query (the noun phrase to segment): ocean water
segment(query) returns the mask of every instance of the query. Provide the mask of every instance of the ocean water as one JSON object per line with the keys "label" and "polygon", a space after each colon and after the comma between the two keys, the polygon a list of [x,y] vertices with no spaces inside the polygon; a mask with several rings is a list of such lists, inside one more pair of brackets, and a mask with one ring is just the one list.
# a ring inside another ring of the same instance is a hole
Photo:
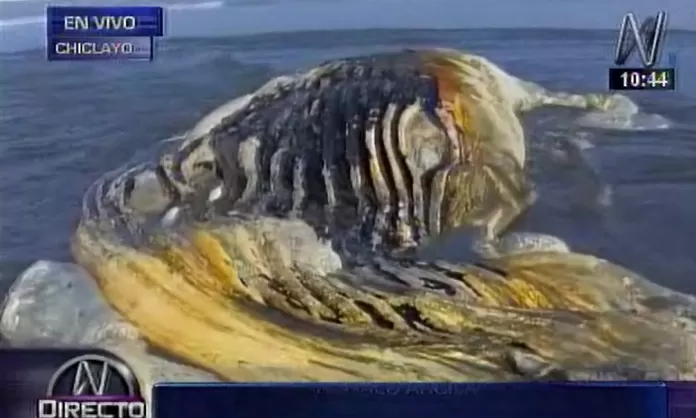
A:
{"label": "ocean water", "polygon": [[45,41],[45,9],[47,5],[106,6],[139,5],[161,6],[165,8],[165,32],[168,37],[221,36],[305,30],[389,28],[509,28],[610,28],[616,30],[625,13],[631,11],[639,17],[653,16],[660,8],[669,12],[668,29],[696,29],[696,17],[692,0],[667,0],[657,4],[651,0],[585,0],[581,1],[517,0],[492,0],[477,3],[473,8],[470,2],[459,0],[160,0],[144,2],[140,0],[111,0],[106,2],[91,0],[0,0],[0,51],[16,50],[42,46]]}
{"label": "ocean water", "polygon": [[[162,140],[192,127],[198,119],[219,105],[266,82],[272,76],[310,66],[331,58],[411,47],[438,46],[455,47],[486,56],[512,74],[552,89],[575,92],[602,92],[607,90],[607,69],[611,65],[616,31],[537,30],[367,30],[304,32],[209,38],[160,40],[155,62],[45,63],[43,51],[34,49],[0,54],[0,290],[7,287],[22,269],[38,259],[69,261],[68,240],[76,224],[83,191],[101,174],[118,166]],[[671,32],[665,50],[677,57],[678,86],[675,92],[642,92],[628,95],[641,107],[637,114],[587,114],[578,110],[542,109],[524,117],[530,149],[530,169],[542,196],[517,229],[561,236],[574,250],[595,254],[624,265],[661,284],[696,294],[696,81],[689,76],[696,68],[696,33]]]}

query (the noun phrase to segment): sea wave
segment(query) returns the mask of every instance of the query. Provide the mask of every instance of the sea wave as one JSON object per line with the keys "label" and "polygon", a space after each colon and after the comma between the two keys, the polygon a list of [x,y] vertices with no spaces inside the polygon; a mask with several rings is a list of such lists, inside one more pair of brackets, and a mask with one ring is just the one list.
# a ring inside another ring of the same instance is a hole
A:
{"label": "sea wave", "polygon": [[612,111],[608,112],[588,112],[576,120],[577,125],[583,127],[613,130],[634,131],[652,131],[669,129],[673,126],[673,122],[667,118],[661,115],[641,112],[627,113]]}
{"label": "sea wave", "polygon": [[[45,16],[27,16],[29,17],[24,17],[2,20],[0,20],[0,28],[5,27],[28,26],[28,25],[45,24]],[[12,0],[15,1],[20,1],[18,0]]]}
{"label": "sea wave", "polygon": [[163,6],[168,10],[181,10],[204,9],[211,9],[223,7],[227,4],[223,1],[207,1],[209,2],[204,2],[189,4],[174,4]]}

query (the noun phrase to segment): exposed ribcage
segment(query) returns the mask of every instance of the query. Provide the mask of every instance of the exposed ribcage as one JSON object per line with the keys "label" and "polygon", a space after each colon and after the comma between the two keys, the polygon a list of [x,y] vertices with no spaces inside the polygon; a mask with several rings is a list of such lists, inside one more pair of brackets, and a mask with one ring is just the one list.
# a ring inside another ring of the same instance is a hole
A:
{"label": "exposed ribcage", "polygon": [[[332,232],[352,230],[376,243],[404,244],[403,240],[417,240],[425,220],[422,216],[427,212],[427,208],[414,209],[414,181],[422,182],[408,167],[399,136],[401,116],[409,106],[417,106],[420,112],[433,111],[437,94],[434,81],[420,72],[414,57],[407,54],[367,58],[343,62],[308,84],[257,97],[242,111],[225,120],[212,133],[211,143],[216,159],[215,163],[225,186],[225,199],[230,209],[302,217],[318,228]],[[170,179],[183,185],[186,181],[181,173],[181,163],[197,145],[193,142],[178,152],[172,165]]]}
{"label": "exposed ribcage", "polygon": [[530,203],[530,188],[520,164],[508,153],[478,140],[474,159],[465,159],[460,152],[472,139],[444,128],[436,80],[423,69],[422,57],[409,52],[359,58],[328,63],[300,76],[262,87],[255,94],[238,99],[241,106],[199,136],[190,136],[175,145],[176,149],[163,153],[155,167],[145,166],[128,171],[114,178],[108,176],[86,194],[86,219],[101,218],[116,226],[128,228],[129,233],[158,223],[166,227],[184,215],[203,220],[229,213],[302,218],[323,236],[388,248],[415,246],[428,236],[461,226],[483,227],[487,239],[502,233]]}

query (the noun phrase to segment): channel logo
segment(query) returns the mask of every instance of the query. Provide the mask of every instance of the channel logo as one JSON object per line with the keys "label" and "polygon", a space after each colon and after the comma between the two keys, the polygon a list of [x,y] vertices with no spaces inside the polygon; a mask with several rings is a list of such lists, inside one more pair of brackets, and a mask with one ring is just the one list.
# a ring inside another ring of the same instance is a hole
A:
{"label": "channel logo", "polygon": [[117,357],[111,356],[90,354],[74,358],[66,362],[53,374],[47,389],[46,397],[38,400],[37,407],[37,418],[146,418],[147,414],[146,404],[141,397],[140,388],[137,379],[128,365]]}

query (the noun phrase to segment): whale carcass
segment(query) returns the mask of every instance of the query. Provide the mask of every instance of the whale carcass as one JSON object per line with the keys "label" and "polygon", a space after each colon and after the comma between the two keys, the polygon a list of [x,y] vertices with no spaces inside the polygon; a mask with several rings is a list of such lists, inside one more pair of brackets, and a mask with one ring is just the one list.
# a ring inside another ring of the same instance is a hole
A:
{"label": "whale carcass", "polygon": [[[500,250],[507,231],[534,201],[536,192],[526,173],[526,147],[519,113],[541,106],[556,105],[598,110],[610,108],[613,96],[557,94],[509,75],[484,58],[450,50],[432,49],[378,54],[331,61],[299,74],[280,77],[216,110],[154,158],[105,175],[87,191],[72,248],[75,259],[94,277],[105,299],[153,345],[167,353],[230,380],[391,381],[469,381],[544,378],[577,379],[608,378],[674,378],[694,376],[696,362],[689,298],[659,287],[621,267],[589,255],[533,247],[511,253]],[[420,260],[411,251],[439,234],[468,226],[480,232],[483,252],[465,264]]]}

